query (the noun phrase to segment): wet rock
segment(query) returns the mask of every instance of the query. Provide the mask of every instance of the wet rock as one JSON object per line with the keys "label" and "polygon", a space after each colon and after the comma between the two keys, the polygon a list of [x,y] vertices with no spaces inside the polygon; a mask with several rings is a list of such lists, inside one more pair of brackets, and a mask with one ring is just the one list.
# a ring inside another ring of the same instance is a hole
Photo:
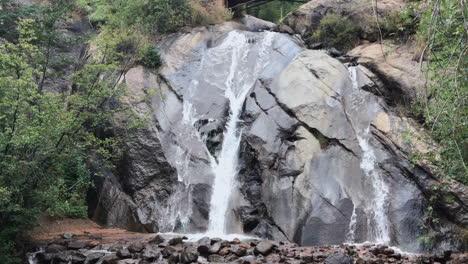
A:
{"label": "wet rock", "polygon": [[[378,256],[380,254],[388,255],[389,254],[385,254],[386,250],[389,250],[388,246],[384,245],[378,245],[376,246],[372,248],[371,248],[370,252],[376,256]],[[390,249],[391,252],[389,253],[392,254],[393,252],[394,251]]]}
{"label": "wet rock", "polygon": [[161,254],[160,250],[156,247],[154,247],[147,245],[143,251],[142,254],[142,256],[144,259],[152,261],[157,259],[159,258]]}
{"label": "wet rock", "polygon": [[75,241],[73,241],[68,243],[68,248],[71,249],[81,249],[87,247],[87,242]]}
{"label": "wet rock", "polygon": [[301,256],[301,258],[302,262],[307,263],[312,263],[314,260],[313,256],[309,255],[304,255],[306,256]]}
{"label": "wet rock", "polygon": [[353,264],[353,259],[349,256],[342,253],[336,253],[331,255],[326,258],[324,263],[327,264]]}
{"label": "wet rock", "polygon": [[236,255],[236,256],[241,257],[246,255],[247,251],[247,249],[237,244],[231,246],[230,251]]}
{"label": "wet rock", "polygon": [[209,252],[211,254],[217,254],[220,250],[222,246],[221,242],[218,242],[214,244],[210,247]]}
{"label": "wet rock", "polygon": [[144,244],[141,242],[133,242],[135,243],[131,243],[128,247],[128,250],[132,253],[136,253],[141,252],[144,248]]}
{"label": "wet rock", "polygon": [[445,262],[450,260],[451,258],[452,252],[451,250],[447,250],[445,251],[439,252],[433,256],[435,261],[445,263]]}
{"label": "wet rock", "polygon": [[177,238],[173,238],[169,240],[168,244],[171,246],[178,245],[183,243],[183,238],[181,237],[175,237]]}
{"label": "wet rock", "polygon": [[189,263],[196,262],[198,258],[198,254],[196,252],[190,251],[185,251],[180,254],[180,262],[186,264],[184,263]]}
{"label": "wet rock", "polygon": [[248,244],[243,243],[238,245],[240,246],[239,247],[245,248],[246,249],[250,249],[252,246]]}
{"label": "wet rock", "polygon": [[343,55],[344,54],[340,51],[339,51],[335,48],[328,48],[326,51],[330,56],[335,57],[339,57]]}
{"label": "wet rock", "polygon": [[211,238],[211,245],[213,245],[217,243],[222,241],[222,239],[220,238]]}
{"label": "wet rock", "polygon": [[149,243],[160,244],[166,241],[165,240],[161,235],[157,235],[149,241]]}
{"label": "wet rock", "polygon": [[63,245],[52,244],[48,246],[47,246],[45,250],[45,252],[50,253],[58,253],[62,251],[66,250],[66,247],[62,246]]}
{"label": "wet rock", "polygon": [[224,256],[228,255],[230,252],[230,248],[226,247],[224,247],[220,249],[218,253],[219,255]]}
{"label": "wet rock", "polygon": [[240,258],[238,262],[238,263],[243,264],[256,264],[257,262],[256,257],[254,256],[246,256],[241,258]]}
{"label": "wet rock", "polygon": [[114,254],[110,254],[105,256],[101,259],[102,263],[103,264],[113,264],[117,263],[117,262],[120,258]]}
{"label": "wet rock", "polygon": [[200,254],[201,255],[205,256],[209,254],[210,246],[203,244],[205,245],[199,245],[197,248],[197,250]]}
{"label": "wet rock", "polygon": [[140,262],[140,260],[136,259],[123,259],[118,261],[117,260],[117,264],[139,264]]}
{"label": "wet rock", "polygon": [[92,253],[87,255],[86,258],[85,262],[88,264],[94,264],[98,262],[101,258],[105,256],[105,254],[103,253],[98,252],[94,252]]}
{"label": "wet rock", "polygon": [[175,247],[171,246],[168,246],[164,248],[161,253],[165,258],[168,258],[173,254],[177,252],[177,249]]}
{"label": "wet rock", "polygon": [[117,252],[117,256],[119,256],[121,258],[130,258],[132,255],[129,250],[129,249],[125,247],[123,248],[118,250]]}
{"label": "wet rock", "polygon": [[292,28],[284,24],[280,24],[278,27],[278,32],[282,33],[286,33],[292,35],[294,35],[295,34]]}
{"label": "wet rock", "polygon": [[208,237],[204,237],[200,239],[197,242],[197,244],[202,245],[211,245],[211,239]]}
{"label": "wet rock", "polygon": [[271,241],[262,241],[255,246],[255,254],[267,255],[270,253],[271,253],[275,246]]}
{"label": "wet rock", "polygon": [[214,255],[210,255],[208,258],[209,262],[222,263],[224,262],[224,257],[216,254],[212,254]]}
{"label": "wet rock", "polygon": [[176,252],[175,252],[171,254],[168,259],[168,263],[171,264],[175,264],[179,263],[180,259],[180,254]]}

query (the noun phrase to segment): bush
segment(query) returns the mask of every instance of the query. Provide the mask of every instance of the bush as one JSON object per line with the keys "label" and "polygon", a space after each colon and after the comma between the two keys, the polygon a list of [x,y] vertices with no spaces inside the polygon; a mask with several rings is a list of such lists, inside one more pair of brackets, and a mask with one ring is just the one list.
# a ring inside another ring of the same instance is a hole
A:
{"label": "bush", "polygon": [[403,42],[407,41],[410,37],[416,34],[417,29],[420,18],[420,14],[418,12],[419,7],[419,3],[408,3],[405,7],[400,10],[391,12],[390,14],[381,21],[381,28],[383,37],[393,38],[392,39]]}
{"label": "bush", "polygon": [[153,45],[148,45],[144,50],[141,60],[140,60],[142,65],[148,68],[153,69],[158,69],[161,65],[162,63],[160,55],[158,49]]}
{"label": "bush", "polygon": [[204,1],[196,0],[192,0],[190,3],[192,10],[192,15],[191,24],[196,25],[207,25],[219,23],[231,19],[233,15],[229,9],[225,8],[224,4],[222,0]]}
{"label": "bush", "polygon": [[345,51],[353,47],[358,40],[358,28],[349,19],[339,15],[335,14],[329,14],[323,17],[317,30],[312,34],[312,40],[318,42],[322,42],[325,47],[333,47],[343,51]]}
{"label": "bush", "polygon": [[422,117],[427,128],[431,131],[434,138],[440,145],[439,151],[442,159],[435,161],[436,174],[441,178],[454,179],[468,185],[468,170],[466,162],[468,157],[468,60],[466,44],[468,40],[466,32],[465,17],[461,1],[455,0],[446,1],[433,1],[427,8],[422,10],[418,31],[418,38],[423,41],[424,49],[423,56],[428,59],[425,67],[430,81],[420,93],[420,97],[415,106],[416,114]]}
{"label": "bush", "polygon": [[142,32],[151,34],[157,32],[165,33],[175,31],[182,26],[188,24],[191,20],[192,9],[188,0],[135,0],[131,1],[125,0],[81,0],[78,5],[85,11],[88,12],[91,21],[98,24],[105,24],[114,29],[123,28],[133,28]]}

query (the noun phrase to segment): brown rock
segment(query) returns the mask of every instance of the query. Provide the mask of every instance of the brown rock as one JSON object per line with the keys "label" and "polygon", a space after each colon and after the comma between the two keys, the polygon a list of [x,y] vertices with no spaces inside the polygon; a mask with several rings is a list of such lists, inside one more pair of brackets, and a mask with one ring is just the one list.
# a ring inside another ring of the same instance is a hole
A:
{"label": "brown rock", "polygon": [[132,243],[128,246],[128,250],[133,253],[137,252],[141,252],[144,248],[144,246],[142,242],[138,241],[133,243]]}
{"label": "brown rock", "polygon": [[219,255],[224,256],[228,255],[230,253],[230,249],[228,247],[224,247],[220,249],[218,253]]}
{"label": "brown rock", "polygon": [[239,246],[246,249],[250,249],[251,247],[251,245],[247,244],[239,244]]}

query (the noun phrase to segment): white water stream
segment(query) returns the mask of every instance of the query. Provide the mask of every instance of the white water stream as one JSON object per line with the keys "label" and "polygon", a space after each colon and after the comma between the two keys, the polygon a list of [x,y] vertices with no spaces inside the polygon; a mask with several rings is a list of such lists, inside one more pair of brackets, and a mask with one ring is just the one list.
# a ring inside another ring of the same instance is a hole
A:
{"label": "white water stream", "polygon": [[[373,225],[367,225],[372,228],[374,238],[373,242],[389,244],[390,240],[390,233],[388,217],[388,204],[389,188],[380,174],[379,170],[376,166],[377,160],[374,150],[369,141],[372,136],[370,132],[370,124],[379,108],[376,102],[365,98],[368,92],[362,91],[359,86],[357,67],[348,67],[352,81],[351,104],[351,109],[356,112],[360,112],[362,117],[366,115],[363,112],[369,113],[370,119],[364,122],[353,122],[359,145],[362,151],[362,157],[360,166],[368,178],[370,179],[374,194],[372,200],[366,209],[369,215],[373,217]],[[354,235],[356,227],[356,209],[354,207],[349,226],[349,231],[347,235],[347,242],[354,242]]]}
{"label": "white water stream", "polygon": [[[205,148],[214,177],[210,205],[208,230],[202,235],[224,237],[233,232],[232,221],[227,221],[232,195],[236,191],[237,183],[239,147],[242,135],[241,120],[239,120],[246,97],[258,83],[259,78],[274,78],[301,50],[289,37],[275,32],[248,32],[235,30],[230,32],[217,43],[204,51],[197,69],[184,96],[182,116],[182,123],[191,129],[190,137],[206,143],[209,138],[205,135],[199,134],[198,129],[195,124],[201,120],[208,120],[208,123],[219,122],[216,112],[210,112],[214,109],[220,110],[226,102],[228,115],[225,120],[222,143],[220,149],[213,155]],[[178,152],[177,168],[179,181],[189,186],[190,176],[194,173],[190,169],[188,156],[181,148]],[[174,217],[180,221],[189,219],[190,210],[178,210],[174,205]],[[207,89],[207,85],[214,96],[207,100],[206,104],[200,103],[202,89]],[[197,237],[202,234],[191,234],[187,235]]]}
{"label": "white water stream", "polygon": [[268,62],[269,56],[265,56],[271,51],[272,40],[275,33],[269,32],[264,33],[262,41],[257,41],[255,45],[259,45],[258,51],[252,53],[252,48],[247,46],[248,40],[245,35],[234,31],[230,33],[225,41],[219,48],[231,53],[231,58],[228,76],[225,81],[225,96],[229,101],[229,110],[230,114],[227,121],[221,150],[218,157],[218,161],[212,158],[212,165],[215,176],[211,200],[209,221],[208,234],[213,235],[223,235],[227,233],[226,227],[227,223],[226,217],[238,170],[238,154],[242,131],[238,128],[239,119],[246,96],[256,83],[262,71]]}

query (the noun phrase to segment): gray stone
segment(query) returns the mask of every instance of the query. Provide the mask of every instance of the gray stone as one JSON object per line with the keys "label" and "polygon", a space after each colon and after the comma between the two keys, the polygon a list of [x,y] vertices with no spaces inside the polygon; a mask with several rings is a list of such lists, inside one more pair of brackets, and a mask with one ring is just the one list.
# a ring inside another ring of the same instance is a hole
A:
{"label": "gray stone", "polygon": [[74,235],[70,233],[64,233],[63,235],[62,233],[62,238],[67,239],[71,239]]}
{"label": "gray stone", "polygon": [[50,253],[58,253],[58,252],[66,250],[66,247],[65,247],[61,245],[53,244],[46,246],[45,252]]}
{"label": "gray stone", "polygon": [[274,248],[276,246],[270,241],[261,241],[257,246],[256,244],[255,251],[253,251],[257,254],[266,255],[270,254]]}
{"label": "gray stone", "polygon": [[130,258],[132,255],[128,249],[129,248],[122,248],[117,251],[117,256],[119,256],[121,258]]}
{"label": "gray stone", "polygon": [[72,241],[68,243],[68,248],[71,249],[81,249],[86,247],[87,246],[87,242],[77,241]]}
{"label": "gray stone", "polygon": [[221,248],[222,246],[221,242],[218,242],[214,244],[209,248],[209,253],[212,254],[217,254]]}
{"label": "gray stone", "polygon": [[327,264],[353,264],[353,259],[349,256],[342,253],[334,253],[326,258],[324,263]]}
{"label": "gray stone", "polygon": [[216,254],[213,254],[208,257],[209,262],[219,263],[223,263],[224,261],[224,257]]}
{"label": "gray stone", "polygon": [[198,258],[198,254],[197,253],[192,251],[188,251],[186,250],[180,254],[180,262],[185,264],[186,263],[191,263],[196,262]]}
{"label": "gray stone", "polygon": [[143,259],[149,260],[152,261],[160,258],[161,253],[159,249],[159,248],[148,245],[146,245],[144,251],[143,249],[142,255]]}
{"label": "gray stone", "polygon": [[173,246],[183,243],[183,238],[181,237],[177,237],[170,239],[168,243],[171,246]]}

